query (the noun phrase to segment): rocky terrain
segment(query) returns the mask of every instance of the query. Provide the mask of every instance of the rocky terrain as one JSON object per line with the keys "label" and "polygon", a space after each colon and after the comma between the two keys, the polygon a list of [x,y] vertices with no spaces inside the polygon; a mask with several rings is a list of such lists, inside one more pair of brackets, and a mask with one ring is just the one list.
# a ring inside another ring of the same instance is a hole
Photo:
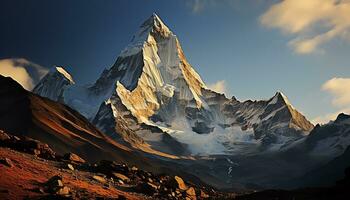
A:
{"label": "rocky terrain", "polygon": [[89,163],[74,153],[68,153],[62,156],[53,151],[48,145],[36,140],[24,137],[17,137],[0,131],[0,166],[1,170],[0,183],[0,195],[1,199],[107,199],[209,199],[225,199],[236,196],[234,194],[222,193],[209,186],[204,184],[198,185],[185,181],[179,176],[171,176],[164,174],[156,175],[150,172],[144,171],[135,166],[131,166],[115,161],[102,160],[93,164]]}
{"label": "rocky terrain", "polygon": [[216,189],[205,184],[194,184],[184,180],[179,176],[171,176],[164,174],[157,175],[140,169],[136,167],[114,161],[102,160],[93,164],[89,163],[74,153],[68,153],[62,156],[53,151],[48,145],[36,140],[30,138],[15,136],[0,130],[0,167],[1,171],[0,182],[0,198],[3,199],[184,199],[188,200],[201,199],[235,199],[239,200],[272,199],[286,200],[295,199],[307,200],[318,199],[347,199],[349,193],[348,188],[350,185],[350,168],[345,169],[345,177],[328,187],[308,188],[293,190],[267,190],[256,192],[237,193],[217,191]]}

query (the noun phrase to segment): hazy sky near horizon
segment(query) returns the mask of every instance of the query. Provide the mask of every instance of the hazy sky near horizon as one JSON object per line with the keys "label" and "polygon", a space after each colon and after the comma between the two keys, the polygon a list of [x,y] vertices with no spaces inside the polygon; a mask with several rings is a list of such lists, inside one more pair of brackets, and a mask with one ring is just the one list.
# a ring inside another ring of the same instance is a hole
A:
{"label": "hazy sky near horizon", "polygon": [[34,62],[40,67],[49,68],[54,65],[62,65],[71,73],[77,83],[84,84],[94,81],[104,69],[110,67],[127,44],[142,22],[155,12],[178,37],[188,60],[206,83],[220,91],[224,91],[229,97],[233,95],[239,100],[256,99],[266,99],[272,97],[276,91],[282,91],[289,99],[293,105],[311,120],[324,122],[335,117],[338,112],[350,112],[350,0],[287,0],[283,1],[273,0],[189,0],[170,1],[158,0],[64,0],[56,1],[38,0],[34,1],[20,0],[5,0],[0,2],[0,73],[11,72],[13,76],[26,76],[25,72],[10,64],[9,58],[24,58],[23,62]]}

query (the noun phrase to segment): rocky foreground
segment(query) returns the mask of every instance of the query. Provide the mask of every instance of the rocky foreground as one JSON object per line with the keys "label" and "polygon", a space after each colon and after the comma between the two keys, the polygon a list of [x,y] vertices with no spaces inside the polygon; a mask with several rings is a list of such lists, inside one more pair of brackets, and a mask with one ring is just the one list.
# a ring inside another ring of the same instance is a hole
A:
{"label": "rocky foreground", "polygon": [[104,160],[94,164],[88,163],[77,155],[72,153],[61,155],[57,155],[48,145],[29,138],[13,136],[0,130],[0,167],[1,171],[0,182],[0,199],[225,199],[234,198],[234,194],[221,193],[210,187],[206,186],[199,186],[183,180],[180,176],[156,175],[150,172],[144,171],[139,169],[135,166],[131,167],[120,163]]}
{"label": "rocky foreground", "polygon": [[301,199],[305,200],[322,199],[348,199],[350,195],[348,188],[350,188],[350,167],[345,172],[346,177],[338,181],[333,187],[315,188],[307,188],[288,191],[284,190],[268,190],[250,193],[240,194],[216,191],[216,189],[206,185],[197,185],[182,179],[180,176],[171,176],[164,174],[156,174],[139,169],[135,166],[131,167],[125,164],[104,160],[94,164],[90,164],[74,153],[68,153],[62,156],[54,152],[48,145],[36,140],[26,137],[19,137],[0,131],[0,199],[184,199],[188,200],[203,199],[236,199],[241,200],[264,199],[268,200],[272,199],[281,200]]}

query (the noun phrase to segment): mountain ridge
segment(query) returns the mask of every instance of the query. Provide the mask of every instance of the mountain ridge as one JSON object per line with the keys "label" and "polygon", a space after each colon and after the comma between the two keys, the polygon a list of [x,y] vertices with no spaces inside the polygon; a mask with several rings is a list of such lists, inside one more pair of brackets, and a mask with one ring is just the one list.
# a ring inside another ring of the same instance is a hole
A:
{"label": "mountain ridge", "polygon": [[[266,101],[249,101],[241,102],[233,98],[229,99],[209,89],[186,59],[178,39],[156,14],[154,14],[142,24],[127,47],[121,52],[116,61],[109,69],[105,69],[93,85],[85,86],[80,86],[73,84],[68,84],[61,87],[63,91],[57,99],[75,109],[104,130],[114,131],[117,135],[115,120],[108,121],[97,117],[107,116],[105,112],[109,110],[108,118],[120,118],[127,122],[135,134],[126,139],[136,143],[145,140],[159,146],[165,146],[159,137],[168,135],[181,143],[189,145],[188,141],[180,139],[184,137],[198,137],[194,134],[205,134],[209,135],[218,132],[227,132],[224,136],[218,135],[214,142],[221,146],[231,146],[236,142],[229,138],[231,134],[241,136],[233,136],[239,141],[248,139],[257,145],[261,144],[268,149],[278,149],[281,145],[295,140],[306,135],[314,127],[309,121],[291,105],[287,97],[282,92],[277,92],[274,97]],[[35,93],[45,96],[44,90],[36,89]],[[158,142],[154,137],[158,134]],[[106,111],[105,106],[110,107]],[[147,125],[141,128],[141,124]],[[156,130],[156,134],[150,130]],[[100,110],[101,106],[105,109]],[[234,133],[238,130],[239,134]]]}

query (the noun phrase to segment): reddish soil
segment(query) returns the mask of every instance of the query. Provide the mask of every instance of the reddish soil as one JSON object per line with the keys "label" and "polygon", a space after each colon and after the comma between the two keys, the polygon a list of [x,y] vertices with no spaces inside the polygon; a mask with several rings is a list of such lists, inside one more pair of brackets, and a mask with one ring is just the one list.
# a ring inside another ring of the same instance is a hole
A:
{"label": "reddish soil", "polygon": [[22,153],[5,148],[0,148],[0,158],[7,158],[11,160],[14,166],[10,167],[0,164],[0,199],[22,199],[28,197],[33,198],[47,195],[39,192],[35,192],[35,190],[42,186],[50,177],[57,175],[61,175],[63,178],[63,184],[75,191],[79,191],[91,197],[117,198],[123,196],[127,199],[143,199],[146,197],[136,194],[123,192],[113,187],[107,187],[100,183],[91,180],[91,178],[94,174],[87,172],[65,170],[60,167],[61,163],[46,160],[27,154]]}

